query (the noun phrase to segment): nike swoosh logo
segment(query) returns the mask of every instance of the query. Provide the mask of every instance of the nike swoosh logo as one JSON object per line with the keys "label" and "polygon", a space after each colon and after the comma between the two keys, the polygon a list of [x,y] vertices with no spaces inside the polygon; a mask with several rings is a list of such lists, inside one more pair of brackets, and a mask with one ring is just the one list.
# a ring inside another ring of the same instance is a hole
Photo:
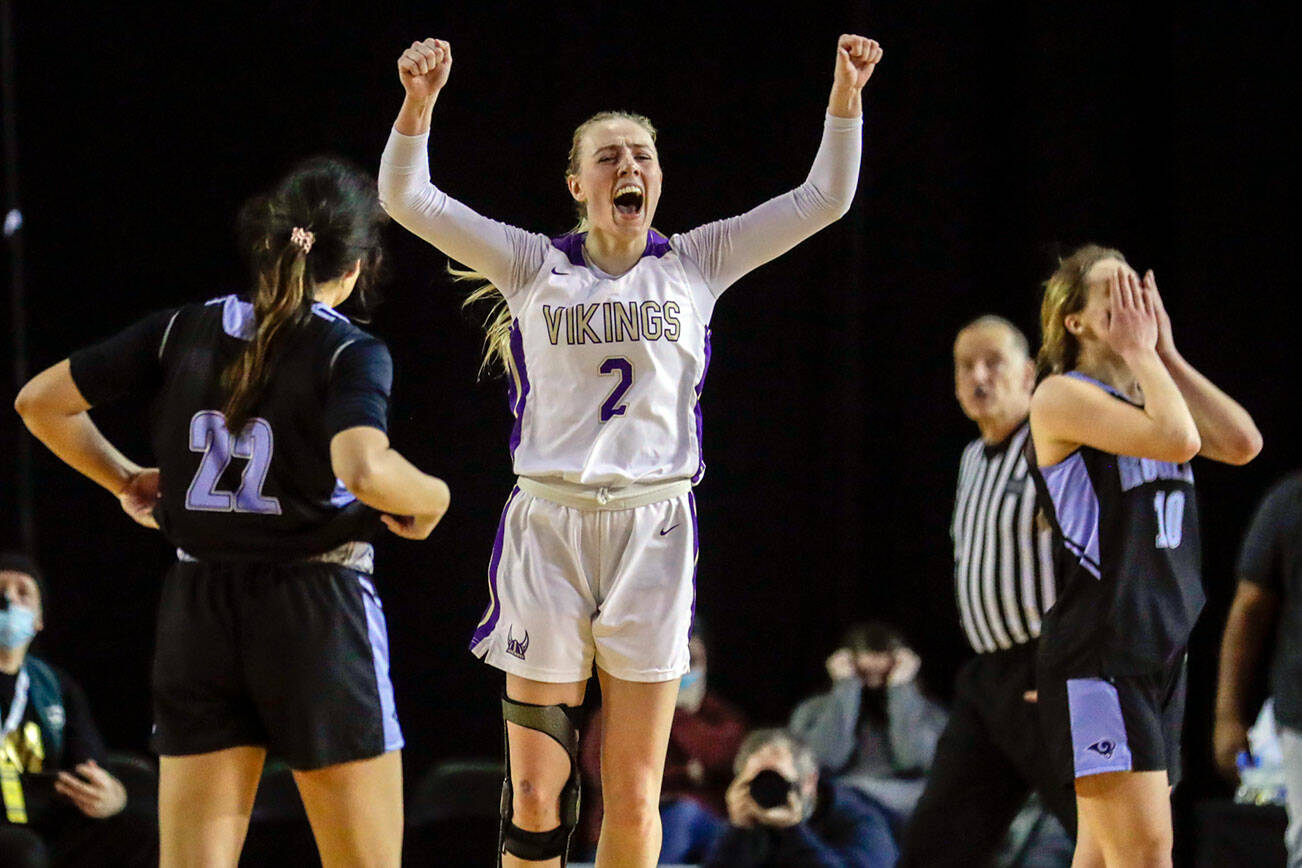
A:
{"label": "nike swoosh logo", "polygon": [[562,272],[553,267],[551,270],[552,273],[556,275],[564,276],[569,274],[569,272]]}
{"label": "nike swoosh logo", "polygon": [[660,531],[660,535],[663,536],[667,534],[675,529],[680,525],[676,524],[668,528]]}

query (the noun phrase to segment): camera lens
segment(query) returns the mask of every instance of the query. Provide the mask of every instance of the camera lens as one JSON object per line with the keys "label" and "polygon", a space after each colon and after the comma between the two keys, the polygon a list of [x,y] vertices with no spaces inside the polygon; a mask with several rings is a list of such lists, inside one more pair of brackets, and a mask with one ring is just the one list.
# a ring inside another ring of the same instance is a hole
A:
{"label": "camera lens", "polygon": [[749,791],[756,804],[765,809],[778,807],[788,803],[789,795],[795,784],[776,771],[767,769],[758,773],[751,781],[749,785]]}

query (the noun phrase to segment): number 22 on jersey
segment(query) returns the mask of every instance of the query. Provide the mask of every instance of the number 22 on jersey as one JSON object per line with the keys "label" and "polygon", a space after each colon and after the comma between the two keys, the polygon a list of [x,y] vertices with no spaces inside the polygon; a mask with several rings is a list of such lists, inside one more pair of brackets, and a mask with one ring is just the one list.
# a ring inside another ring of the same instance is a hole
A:
{"label": "number 22 on jersey", "polygon": [[[193,511],[246,513],[269,515],[281,515],[281,505],[277,498],[263,495],[262,488],[270,468],[274,447],[273,433],[270,424],[264,419],[256,417],[249,419],[238,436],[233,436],[228,430],[224,413],[207,409],[196,413],[191,419],[189,433],[189,449],[204,455],[186,494],[185,508]],[[238,488],[233,492],[220,490],[216,487],[233,457],[247,460]]]}

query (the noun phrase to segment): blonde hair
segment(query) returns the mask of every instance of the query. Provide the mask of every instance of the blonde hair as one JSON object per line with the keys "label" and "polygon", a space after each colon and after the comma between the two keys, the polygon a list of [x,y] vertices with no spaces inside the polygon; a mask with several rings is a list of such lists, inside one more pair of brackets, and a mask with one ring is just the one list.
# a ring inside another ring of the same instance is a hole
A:
{"label": "blonde hair", "polygon": [[[514,319],[500,290],[477,271],[448,265],[448,272],[457,281],[475,282],[480,284],[469,292],[462,306],[468,308],[483,302],[490,306],[482,324],[485,332],[484,353],[479,375],[503,373],[518,379],[514,358],[511,351],[511,339],[514,326]],[[654,144],[658,133],[651,121],[641,114],[623,111],[601,111],[584,120],[574,131],[565,172],[566,179],[578,174],[581,164],[581,146],[584,135],[593,125],[612,120],[626,120],[634,122],[648,132]],[[590,227],[584,203],[576,201],[578,219],[576,224],[567,234],[586,232]]]}
{"label": "blonde hair", "polygon": [[1126,262],[1124,255],[1118,250],[1091,243],[1079,248],[1066,258],[1060,260],[1057,269],[1045,282],[1040,314],[1042,342],[1036,358],[1038,380],[1052,374],[1063,373],[1074,369],[1077,365],[1080,347],[1079,339],[1066,328],[1065,317],[1083,309],[1087,303],[1089,286],[1085,279],[1092,267],[1099,262],[1108,259]]}

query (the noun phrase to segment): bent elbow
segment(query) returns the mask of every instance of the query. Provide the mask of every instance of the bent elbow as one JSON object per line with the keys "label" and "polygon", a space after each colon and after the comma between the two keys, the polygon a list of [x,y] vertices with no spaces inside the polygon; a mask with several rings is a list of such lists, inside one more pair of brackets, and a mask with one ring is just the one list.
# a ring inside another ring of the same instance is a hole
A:
{"label": "bent elbow", "polygon": [[1203,450],[1203,439],[1198,432],[1198,428],[1194,428],[1193,431],[1186,431],[1184,438],[1176,443],[1176,453],[1181,456],[1173,460],[1180,465],[1193,460],[1194,456]]}
{"label": "bent elbow", "polygon": [[373,496],[376,479],[376,470],[366,459],[350,463],[348,467],[337,469],[336,473],[340,481],[353,495],[364,502],[368,502]]}
{"label": "bent elbow", "polygon": [[846,215],[850,210],[853,204],[856,190],[852,187],[848,190],[839,191],[835,193],[825,195],[824,200],[823,211],[827,224],[833,223]]}
{"label": "bent elbow", "polygon": [[25,419],[32,407],[32,398],[28,394],[29,385],[24,386],[19,392],[14,401],[13,406],[16,413],[21,417]]}
{"label": "bent elbow", "polygon": [[395,220],[399,220],[398,213],[401,209],[394,204],[401,202],[401,191],[395,184],[387,183],[382,173],[377,187],[378,201],[385,213]]}
{"label": "bent elbow", "polygon": [[30,427],[34,418],[39,415],[45,404],[40,388],[35,385],[35,380],[29,380],[22,388],[15,398],[13,406],[16,413],[23,419],[24,423]]}
{"label": "bent elbow", "polygon": [[377,195],[380,206],[393,219],[401,222],[400,215],[404,214],[409,210],[407,200],[406,187],[401,176],[396,176],[382,164],[377,180]]}
{"label": "bent elbow", "polygon": [[1176,439],[1172,446],[1172,455],[1170,459],[1173,463],[1184,464],[1200,453],[1202,446],[1201,438],[1196,429],[1184,432],[1182,437]]}
{"label": "bent elbow", "polygon": [[436,505],[436,514],[441,519],[447,512],[450,507],[450,489],[444,481],[439,479],[439,490]]}
{"label": "bent elbow", "polygon": [[853,204],[853,196],[845,199],[837,201],[831,215],[831,220],[828,222],[834,222],[844,217],[850,210]]}
{"label": "bent elbow", "polygon": [[1237,431],[1226,445],[1219,459],[1224,463],[1236,466],[1242,466],[1252,461],[1260,452],[1263,446],[1263,440],[1261,434],[1254,426],[1248,431]]}
{"label": "bent elbow", "polygon": [[1261,433],[1254,425],[1247,430],[1239,432],[1236,444],[1234,459],[1230,463],[1237,465],[1245,465],[1254,459],[1262,450],[1264,443]]}

